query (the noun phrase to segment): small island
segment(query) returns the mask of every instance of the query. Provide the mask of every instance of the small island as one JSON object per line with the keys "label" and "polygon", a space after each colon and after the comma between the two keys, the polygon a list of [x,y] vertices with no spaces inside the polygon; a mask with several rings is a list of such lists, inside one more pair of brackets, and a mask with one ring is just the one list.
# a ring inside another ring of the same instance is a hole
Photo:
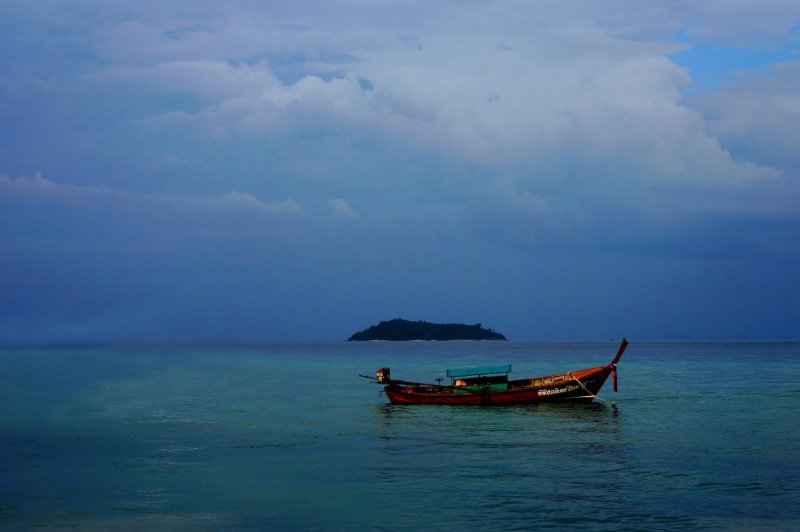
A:
{"label": "small island", "polygon": [[411,321],[398,318],[387,321],[383,321],[351,336],[347,341],[368,341],[379,340],[398,341],[421,340],[506,340],[505,336],[490,329],[483,328],[480,323],[472,325],[458,324],[440,324],[423,321]]}

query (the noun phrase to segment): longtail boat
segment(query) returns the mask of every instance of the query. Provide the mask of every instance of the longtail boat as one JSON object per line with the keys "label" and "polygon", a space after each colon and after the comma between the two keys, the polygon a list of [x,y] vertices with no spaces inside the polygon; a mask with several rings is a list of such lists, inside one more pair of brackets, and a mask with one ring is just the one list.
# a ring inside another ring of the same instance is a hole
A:
{"label": "longtail boat", "polygon": [[389,368],[379,368],[374,376],[360,375],[372,379],[374,383],[383,385],[385,393],[392,404],[492,405],[510,405],[565,401],[590,402],[594,400],[608,377],[612,376],[614,392],[617,392],[617,365],[629,342],[624,337],[615,356],[610,363],[606,365],[545,376],[513,380],[507,379],[511,369],[511,365],[495,365],[446,370],[451,384],[441,384],[441,378],[438,384],[430,384],[391,379]]}

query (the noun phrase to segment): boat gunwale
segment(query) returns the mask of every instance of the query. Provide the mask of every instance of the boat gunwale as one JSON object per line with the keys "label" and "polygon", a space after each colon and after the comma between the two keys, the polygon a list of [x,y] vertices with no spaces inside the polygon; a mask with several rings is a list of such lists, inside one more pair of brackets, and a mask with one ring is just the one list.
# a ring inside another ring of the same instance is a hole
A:
{"label": "boat gunwale", "polygon": [[[394,380],[382,381],[379,376],[377,383],[384,384],[384,391],[392,404],[488,405],[495,404],[499,405],[526,404],[570,400],[580,400],[590,402],[596,398],[609,376],[613,376],[614,384],[614,391],[617,391],[617,365],[628,344],[627,339],[623,338],[615,357],[609,364],[542,376],[509,381],[506,374],[507,389],[492,389],[490,382],[474,383],[478,388],[464,388],[454,385],[442,385],[440,378],[438,384],[432,384]],[[388,376],[388,368],[382,368],[378,373],[385,370]]]}
{"label": "boat gunwale", "polygon": [[[605,372],[610,373],[613,369],[610,365],[606,365],[538,377],[533,377],[508,381],[509,388],[505,390],[472,390],[466,389],[458,391],[460,396],[479,396],[490,395],[495,396],[516,394],[526,391],[554,388],[590,378]],[[384,389],[402,393],[406,395],[440,397],[444,395],[457,395],[453,393],[460,388],[456,386],[424,383],[409,383],[401,381],[396,383],[390,382]],[[537,380],[553,379],[567,376],[571,378],[555,382],[545,383],[538,385],[531,384],[511,388],[511,383],[518,383],[533,382]],[[419,391],[413,389],[422,387],[429,388],[443,391]]]}

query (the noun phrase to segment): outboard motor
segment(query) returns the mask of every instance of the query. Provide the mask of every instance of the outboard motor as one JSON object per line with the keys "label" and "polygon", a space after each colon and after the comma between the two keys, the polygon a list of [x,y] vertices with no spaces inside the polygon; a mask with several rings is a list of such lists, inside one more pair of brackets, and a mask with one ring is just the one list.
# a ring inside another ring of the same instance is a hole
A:
{"label": "outboard motor", "polygon": [[376,379],[378,383],[390,383],[390,368],[381,368],[376,371]]}

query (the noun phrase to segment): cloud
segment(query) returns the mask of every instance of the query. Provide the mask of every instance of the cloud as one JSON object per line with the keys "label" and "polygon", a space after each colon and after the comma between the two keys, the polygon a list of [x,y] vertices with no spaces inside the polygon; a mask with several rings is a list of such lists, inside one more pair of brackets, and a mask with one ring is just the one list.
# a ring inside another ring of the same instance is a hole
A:
{"label": "cloud", "polygon": [[639,39],[657,35],[668,35],[681,33],[693,40],[712,41],[723,44],[740,46],[784,43],[800,17],[800,7],[792,0],[776,0],[768,2],[756,2],[749,0],[678,0],[667,3],[656,2],[643,4],[634,0],[611,0],[613,1],[565,3],[564,9],[580,13],[589,13],[596,23],[623,37]]}
{"label": "cloud", "polygon": [[738,80],[724,85],[716,91],[692,95],[689,100],[690,104],[703,113],[708,125],[708,129],[739,157],[760,164],[774,166],[796,175],[796,170],[800,164],[800,154],[796,148],[800,143],[800,59],[766,66],[747,73],[741,73]]}
{"label": "cloud", "polygon": [[88,205],[92,203],[140,205],[145,204],[156,204],[168,207],[200,211],[220,210],[239,211],[284,216],[303,216],[304,212],[297,202],[290,198],[283,201],[270,203],[264,202],[247,193],[232,191],[213,197],[172,196],[161,194],[143,194],[114,190],[104,185],[80,186],[57,183],[37,173],[33,176],[23,176],[15,178],[0,174],[0,201],[23,201],[31,203],[56,203],[71,204],[77,207]]}
{"label": "cloud", "polygon": [[13,178],[0,173],[0,202],[13,202],[18,201],[34,203],[72,203],[100,201],[105,202],[112,199],[122,200],[128,196],[124,193],[116,192],[104,185],[86,186],[79,186],[63,184],[59,184],[43,177],[41,173],[37,173],[32,176],[24,176]]}
{"label": "cloud", "polygon": [[282,241],[302,229],[295,224],[307,216],[295,199],[289,198],[281,201],[265,202],[248,193],[234,191],[212,196],[176,195],[137,193],[112,189],[106,186],[80,186],[58,183],[37,174],[32,177],[11,178],[0,174],[0,202],[6,227],[0,234],[0,239],[9,242],[24,235],[31,241],[49,241],[55,238],[90,246],[101,244],[109,249],[145,249],[149,247],[187,245],[192,242],[207,240],[221,241],[234,240]]}
{"label": "cloud", "polygon": [[[702,0],[644,4],[630,0],[551,2],[447,0],[433,4],[419,0],[390,4],[357,0],[221,3],[204,0],[89,2],[34,11],[20,1],[3,3],[6,24],[0,38],[4,75],[0,83],[0,236],[7,251],[0,263],[0,279],[14,279],[17,292],[5,316],[26,308],[31,315],[70,314],[72,301],[103,309],[122,292],[132,306],[148,293],[146,322],[192,307],[198,318],[235,327],[232,315],[255,315],[251,331],[262,332],[261,316],[270,316],[281,330],[303,321],[313,299],[319,323],[330,323],[323,314],[345,315],[337,305],[349,294],[360,294],[361,310],[425,304],[445,311],[456,294],[480,309],[496,303],[498,316],[552,316],[544,302],[563,301],[565,323],[571,306],[607,312],[581,293],[586,289],[602,300],[600,286],[626,285],[632,294],[648,294],[634,310],[645,316],[653,301],[674,295],[673,271],[694,275],[698,286],[718,271],[722,280],[764,279],[776,295],[795,278],[780,272],[796,270],[798,169],[797,64],[793,60],[725,76],[729,66],[717,63],[715,73],[733,82],[692,93],[696,70],[682,67],[676,54],[703,42],[702,58],[723,46],[747,65],[796,53],[797,3]],[[193,320],[177,319],[184,331],[197,327]],[[717,260],[733,266],[715,271]]]}
{"label": "cloud", "polygon": [[[690,106],[683,93],[691,86],[690,72],[668,58],[688,44],[654,37],[653,32],[684,31],[692,17],[673,9],[618,10],[620,17],[594,6],[511,9],[514,3],[475,5],[456,2],[433,9],[423,22],[406,20],[402,28],[360,4],[341,6],[330,15],[351,33],[338,35],[319,19],[289,8],[278,13],[222,10],[196,25],[164,21],[161,35],[154,31],[149,38],[167,48],[168,62],[145,55],[145,65],[106,70],[106,75],[148,84],[151,90],[179,90],[197,103],[143,119],[150,135],[166,131],[204,131],[221,143],[252,142],[274,152],[273,160],[302,158],[305,166],[325,167],[327,158],[341,158],[345,165],[365,158],[365,150],[396,150],[399,160],[438,158],[425,178],[382,170],[376,185],[384,189],[406,185],[418,190],[415,200],[459,206],[480,234],[493,233],[499,220],[507,220],[506,233],[527,242],[525,231],[516,229],[532,219],[554,242],[597,226],[612,211],[634,213],[642,227],[669,227],[676,220],[698,220],[709,214],[763,212],[782,171],[728,144],[733,138],[714,129],[698,106]],[[326,171],[323,175],[345,187],[349,198],[361,195],[371,167],[362,173]],[[701,17],[707,34],[724,29],[719,7],[707,2],[687,9]],[[462,167],[459,176],[443,180],[434,165]],[[255,20],[280,36],[273,39],[254,30]],[[342,216],[353,210],[329,202],[329,207]],[[229,46],[235,40],[244,52],[235,54]],[[192,40],[195,48],[171,40]],[[611,2],[622,9],[628,3]]]}
{"label": "cloud", "polygon": [[151,70],[127,69],[106,72],[105,78],[137,80],[187,91],[207,104],[196,110],[182,110],[172,111],[142,119],[140,123],[157,128],[162,126],[199,127],[218,135],[233,132],[242,132],[258,135],[278,131],[297,131],[319,120],[320,115],[329,117],[322,124],[331,124],[333,120],[345,120],[348,126],[357,123],[369,109],[368,95],[357,80],[337,78],[325,81],[315,76],[306,76],[290,84],[285,84],[276,78],[268,64],[263,61],[255,64],[200,61],[159,64]]}
{"label": "cloud", "polygon": [[236,191],[232,191],[222,195],[219,199],[205,200],[213,202],[220,201],[222,205],[239,210],[248,210],[254,212],[286,216],[303,216],[305,213],[298,203],[290,197],[281,202],[266,203],[254,197],[253,195]]}
{"label": "cloud", "polygon": [[698,39],[709,40],[742,46],[769,43],[773,44],[783,42],[797,27],[797,23],[800,16],[800,8],[797,3],[791,0],[777,0],[769,2],[754,2],[747,0],[728,1],[724,0],[708,0],[701,2],[684,1],[682,7],[688,8],[683,16],[694,21],[688,28],[689,35]]}
{"label": "cloud", "polygon": [[344,200],[340,198],[332,198],[328,200],[328,205],[336,216],[338,217],[356,220],[361,220],[361,216]]}
{"label": "cloud", "polygon": [[[449,2],[425,7],[426,17],[414,16],[424,5],[413,1],[402,8],[350,1],[331,4],[323,17],[298,5],[222,6],[177,2],[159,13],[143,5],[125,13],[107,9],[100,12],[109,21],[88,45],[103,45],[107,65],[85,77],[93,83],[124,83],[128,90],[140,91],[173,103],[137,118],[145,136],[183,139],[205,131],[211,151],[233,150],[242,140],[272,155],[272,161],[304,158],[304,165],[323,168],[326,157],[341,157],[344,164],[355,164],[369,149],[396,150],[399,159],[434,158],[468,170],[444,183],[436,173],[414,184],[448,202],[448,187],[459,187],[458,200],[481,212],[480,202],[498,188],[496,175],[513,182],[514,193],[504,196],[512,209],[525,194],[547,204],[553,215],[576,216],[569,204],[576,190],[586,191],[581,209],[603,209],[609,192],[626,190],[615,197],[646,215],[658,212],[667,189],[677,197],[691,195],[692,202],[676,201],[669,208],[683,213],[716,208],[720,198],[730,198],[728,209],[747,207],[734,197],[750,183],[774,180],[779,172],[767,162],[740,149],[732,156],[734,137],[712,127],[697,107],[688,106],[683,93],[691,84],[689,72],[668,58],[690,44],[660,37],[689,30],[711,35],[726,31],[731,15],[718,2],[681,2],[681,9],[660,6],[631,10],[632,2],[619,1],[601,3],[550,4]],[[797,9],[783,1],[765,6],[756,29],[759,35],[777,37]],[[222,169],[177,144],[159,164],[173,175],[193,170],[177,161],[207,163],[201,170],[209,177]],[[296,184],[286,186],[286,196],[301,198],[296,163],[290,170],[276,169]],[[329,170],[325,178],[368,181],[350,170],[335,178]],[[230,189],[265,193],[250,182],[231,184]],[[380,178],[383,184],[410,179],[406,172]],[[713,199],[702,191],[717,187],[724,192]],[[350,187],[348,198],[362,193]]]}
{"label": "cloud", "polygon": [[[473,13],[463,22],[475,32],[438,30],[444,13],[434,14],[429,25],[418,25],[412,47],[401,39],[383,41],[381,46],[366,48],[373,35],[361,31],[340,43],[340,54],[353,59],[338,64],[328,80],[311,72],[290,83],[277,78],[269,61],[181,60],[120,71],[109,71],[107,75],[125,75],[190,93],[204,103],[199,109],[174,110],[144,121],[152,126],[199,127],[219,135],[234,131],[255,136],[290,135],[300,131],[347,135],[354,129],[368,129],[394,138],[410,150],[439,148],[458,160],[504,170],[521,167],[529,176],[550,168],[552,160],[573,159],[579,167],[600,169],[597,176],[626,175],[650,182],[727,183],[773,177],[773,170],[733,159],[723,145],[709,133],[702,116],[685,106],[681,94],[691,83],[686,71],[665,57],[685,45],[664,42],[627,40],[591,24],[559,21],[554,28],[538,23],[539,31],[499,33],[482,25]],[[309,30],[325,44],[320,26]],[[314,62],[304,60],[299,66],[312,70]],[[453,7],[456,20],[466,12]]]}

